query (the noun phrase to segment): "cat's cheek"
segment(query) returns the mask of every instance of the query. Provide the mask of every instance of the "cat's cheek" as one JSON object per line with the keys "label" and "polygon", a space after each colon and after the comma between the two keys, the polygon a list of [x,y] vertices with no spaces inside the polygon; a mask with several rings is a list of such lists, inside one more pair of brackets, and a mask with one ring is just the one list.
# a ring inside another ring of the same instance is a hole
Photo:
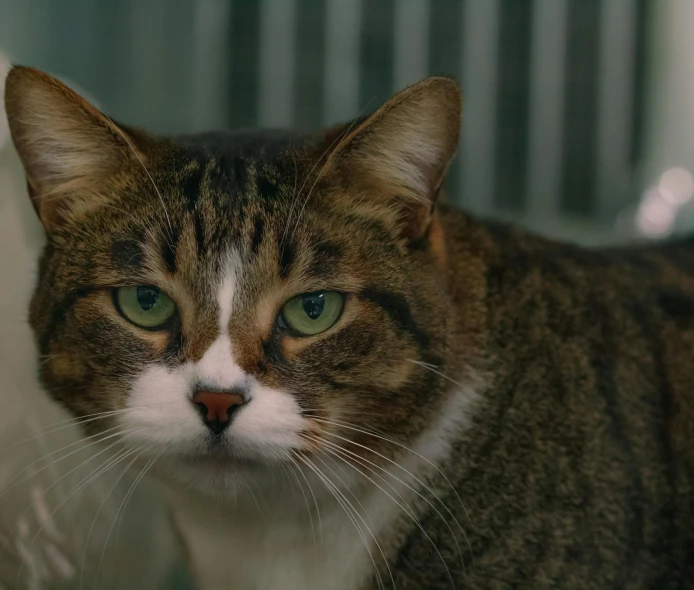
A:
{"label": "cat's cheek", "polygon": [[150,365],[135,379],[125,402],[125,410],[120,418],[121,425],[125,432],[124,437],[128,440],[139,445],[149,445],[157,449],[165,447],[169,452],[192,452],[205,436],[205,428],[190,401],[190,392],[189,377],[184,367],[172,370],[161,365]]}
{"label": "cat's cheek", "polygon": [[254,458],[278,459],[278,454],[288,453],[293,449],[301,449],[306,445],[300,435],[307,429],[307,421],[302,416],[299,405],[292,395],[256,382],[251,388],[249,402],[239,412],[229,429],[228,435],[235,452]]}

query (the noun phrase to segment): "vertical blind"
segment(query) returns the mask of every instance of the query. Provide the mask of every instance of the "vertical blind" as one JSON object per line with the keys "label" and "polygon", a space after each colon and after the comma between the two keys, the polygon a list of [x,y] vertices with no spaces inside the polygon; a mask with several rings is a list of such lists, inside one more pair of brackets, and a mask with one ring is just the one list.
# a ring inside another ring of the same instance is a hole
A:
{"label": "vertical blind", "polygon": [[450,200],[481,215],[515,218],[537,228],[572,216],[594,223],[609,223],[624,204],[635,199],[633,174],[641,153],[650,0],[131,0],[97,3],[86,0],[27,0],[22,3],[0,0],[0,47],[17,59],[72,79],[116,117],[163,132],[256,126],[317,128],[373,110],[397,90],[429,74],[453,75],[463,85],[464,105],[461,144],[446,187]]}

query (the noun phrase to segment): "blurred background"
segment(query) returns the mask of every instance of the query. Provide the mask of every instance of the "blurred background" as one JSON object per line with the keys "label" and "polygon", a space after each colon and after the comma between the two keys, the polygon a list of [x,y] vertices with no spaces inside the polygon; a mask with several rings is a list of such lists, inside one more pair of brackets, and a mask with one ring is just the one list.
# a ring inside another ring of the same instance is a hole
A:
{"label": "blurred background", "polygon": [[694,41],[688,27],[694,20],[694,3],[689,0],[114,0],[99,2],[88,0],[0,0],[0,48],[16,62],[40,67],[77,85],[115,118],[165,133],[257,125],[317,128],[372,110],[399,88],[432,73],[457,77],[464,90],[464,118],[459,156],[448,181],[451,200],[479,214],[516,220],[538,231],[591,244],[638,236],[661,237],[688,225],[694,157]]}
{"label": "blurred background", "polygon": [[[10,61],[45,69],[82,92],[116,119],[164,134],[253,126],[318,128],[372,111],[395,91],[432,73],[454,76],[465,93],[461,144],[447,184],[449,200],[476,214],[515,221],[546,235],[589,245],[657,239],[694,230],[694,34],[694,0],[101,0],[0,0],[0,71]],[[35,381],[35,356],[25,319],[42,234],[26,198],[21,170],[0,115],[0,386],[0,482],[15,482],[15,497],[0,495],[0,588],[10,578],[33,588],[75,587],[75,579],[105,555],[100,588],[174,587],[167,575],[179,562],[163,516],[141,485],[128,506],[123,535],[106,535],[131,484],[127,474],[123,481],[86,487],[64,511],[57,508],[75,484],[70,473],[79,455],[58,465],[45,454],[80,440],[76,429],[35,437],[65,415],[46,401]],[[31,477],[16,475],[29,459],[35,461]],[[113,490],[100,522],[97,517],[109,489]],[[31,444],[16,445],[28,435],[35,436]]]}

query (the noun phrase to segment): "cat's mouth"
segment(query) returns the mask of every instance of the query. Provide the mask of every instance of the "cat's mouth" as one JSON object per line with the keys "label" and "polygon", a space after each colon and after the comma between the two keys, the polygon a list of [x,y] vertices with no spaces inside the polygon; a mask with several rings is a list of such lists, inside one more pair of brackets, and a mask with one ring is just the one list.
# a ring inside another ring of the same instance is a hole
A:
{"label": "cat's mouth", "polygon": [[202,455],[188,456],[181,457],[182,462],[192,465],[205,467],[229,469],[252,465],[256,463],[247,459],[243,459],[230,455],[214,454],[200,454]]}
{"label": "cat's mouth", "polygon": [[196,452],[181,454],[175,457],[176,460],[186,465],[198,468],[207,468],[215,470],[224,470],[257,468],[265,462],[259,457],[250,457],[247,455],[236,452],[229,445],[223,444],[212,444],[205,448]]}
{"label": "cat's mouth", "polygon": [[187,467],[210,472],[235,472],[252,470],[260,468],[260,462],[246,458],[242,458],[228,454],[201,454],[197,455],[190,455],[180,456],[176,458],[178,462]]}

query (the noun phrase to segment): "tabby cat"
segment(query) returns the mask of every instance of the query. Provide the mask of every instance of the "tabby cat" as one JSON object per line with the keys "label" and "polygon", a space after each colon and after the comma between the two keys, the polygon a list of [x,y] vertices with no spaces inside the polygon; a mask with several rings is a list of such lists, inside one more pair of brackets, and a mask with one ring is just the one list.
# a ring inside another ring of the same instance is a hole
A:
{"label": "tabby cat", "polygon": [[48,237],[30,310],[46,391],[84,423],[88,433],[120,433],[123,455],[159,481],[200,589],[317,589],[694,588],[694,240],[637,249],[587,251],[474,218],[436,201],[458,141],[461,101],[456,83],[444,77],[429,78],[398,94],[370,116],[314,134],[282,132],[222,132],[163,139],[115,123],[56,80],[32,68],[15,67],[8,76],[5,100],[13,140],[26,170],[29,193]]}

